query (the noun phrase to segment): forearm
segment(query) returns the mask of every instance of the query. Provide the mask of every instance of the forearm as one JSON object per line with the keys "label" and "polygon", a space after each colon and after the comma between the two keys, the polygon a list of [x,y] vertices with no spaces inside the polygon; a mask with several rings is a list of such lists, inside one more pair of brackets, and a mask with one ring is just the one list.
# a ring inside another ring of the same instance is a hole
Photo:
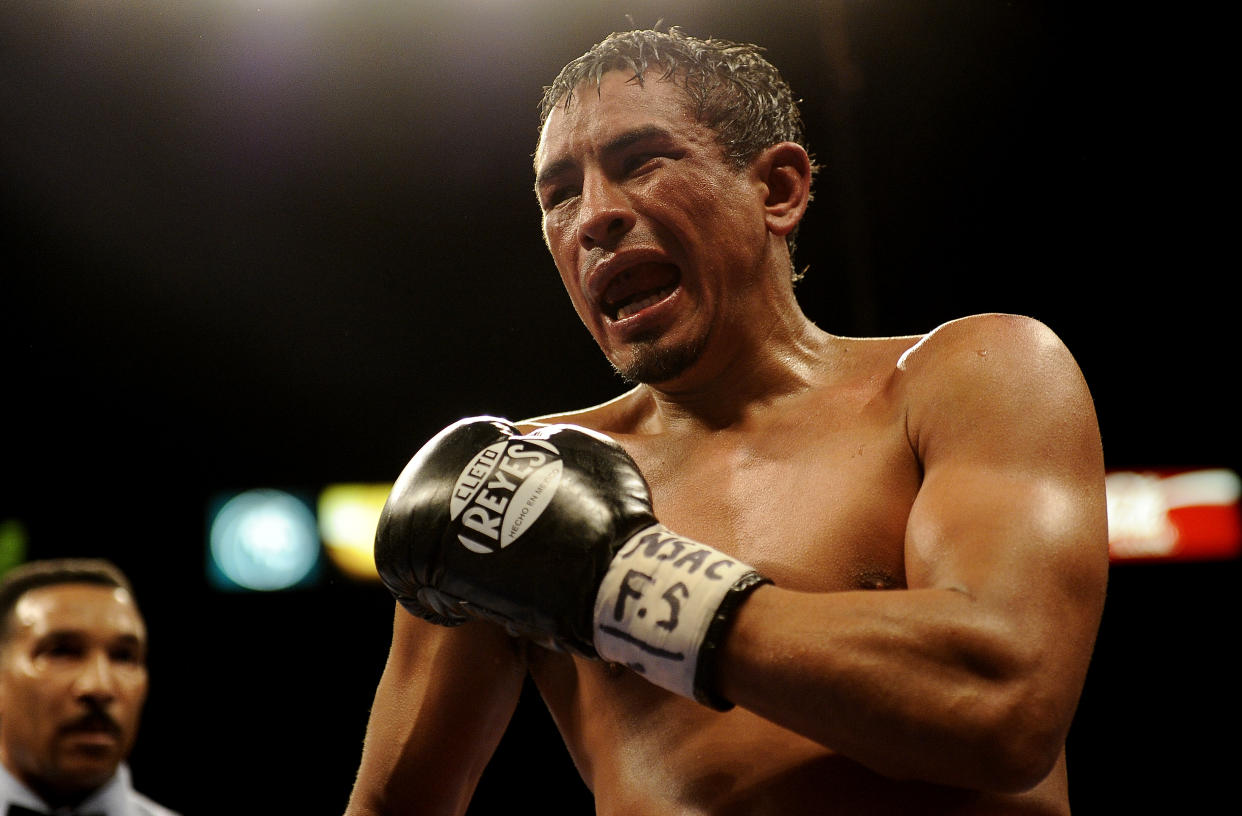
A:
{"label": "forearm", "polygon": [[433,627],[398,608],[392,650],[373,703],[357,777],[346,816],[376,816],[417,811],[423,814],[460,814],[466,811],[470,797],[516,706],[525,674],[525,665],[511,639],[495,627],[478,622],[455,628]]}
{"label": "forearm", "polygon": [[980,789],[1015,791],[1037,783],[1057,759],[1076,700],[1080,677],[1068,676],[1070,662],[1047,655],[1040,638],[1015,631],[1014,617],[991,614],[979,601],[955,590],[937,589],[810,594],[769,587],[758,590],[740,609],[725,644],[717,675],[718,688],[733,702],[846,755],[885,775]]}

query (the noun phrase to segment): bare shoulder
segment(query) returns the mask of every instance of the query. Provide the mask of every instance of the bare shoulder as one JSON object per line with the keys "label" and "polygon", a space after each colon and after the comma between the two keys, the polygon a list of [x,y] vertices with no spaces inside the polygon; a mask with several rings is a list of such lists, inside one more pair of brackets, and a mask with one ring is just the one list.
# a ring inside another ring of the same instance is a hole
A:
{"label": "bare shoulder", "polygon": [[1058,336],[1045,324],[1034,318],[1013,314],[990,313],[967,316],[944,323],[925,335],[907,350],[899,362],[900,367],[913,373],[931,366],[950,364],[964,355],[982,359],[996,354],[1004,361],[1014,361],[1025,358],[1029,361],[1052,358],[1062,362],[1068,351]]}
{"label": "bare shoulder", "polygon": [[1010,314],[980,314],[954,320],[935,328],[905,352],[898,363],[904,385],[909,428],[917,448],[925,448],[933,429],[943,429],[959,439],[990,428],[999,433],[1023,428],[1035,433],[1076,438],[1080,444],[1097,445],[1098,429],[1089,390],[1074,356],[1055,332],[1038,319]]}
{"label": "bare shoulder", "polygon": [[1004,394],[1025,388],[1042,388],[1056,383],[1076,389],[1083,385],[1079,367],[1065,344],[1048,326],[1036,319],[1018,315],[993,313],[968,316],[942,324],[924,336],[903,353],[897,365],[915,393],[942,392],[946,389],[1000,388]]}

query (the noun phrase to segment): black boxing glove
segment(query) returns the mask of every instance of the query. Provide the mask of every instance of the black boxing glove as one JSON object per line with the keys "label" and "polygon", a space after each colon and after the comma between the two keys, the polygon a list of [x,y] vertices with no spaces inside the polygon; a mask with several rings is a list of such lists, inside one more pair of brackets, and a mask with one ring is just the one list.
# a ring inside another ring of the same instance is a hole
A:
{"label": "black boxing glove", "polygon": [[723,710],[731,705],[710,690],[715,654],[735,606],[765,579],[752,568],[708,546],[677,535],[660,525],[653,514],[649,488],[635,463],[619,445],[603,434],[572,425],[548,425],[524,435],[508,420],[479,416],[454,423],[424,445],[401,473],[383,509],[377,529],[374,558],[382,581],[409,612],[441,625],[454,625],[473,619],[489,620],[547,647],[624,664],[659,686]]}

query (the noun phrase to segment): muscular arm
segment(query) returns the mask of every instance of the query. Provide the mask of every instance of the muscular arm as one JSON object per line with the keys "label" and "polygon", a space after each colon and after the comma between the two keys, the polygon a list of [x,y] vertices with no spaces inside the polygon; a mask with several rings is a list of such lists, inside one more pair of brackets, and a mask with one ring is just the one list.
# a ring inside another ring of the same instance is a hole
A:
{"label": "muscular arm", "polygon": [[1107,545],[1102,456],[1093,407],[1076,365],[1059,341],[1039,323],[995,315],[934,332],[903,361],[911,445],[925,475],[908,521],[905,546],[907,590],[809,594],[765,586],[742,606],[725,646],[718,682],[727,697],[773,721],[815,739],[887,775],[986,790],[1013,791],[1032,786],[1047,774],[1060,755],[1086,672],[1102,608],[1107,571]]}
{"label": "muscular arm", "polygon": [[499,628],[483,623],[470,623],[454,628],[432,626],[397,606],[390,655],[378,687],[369,721],[359,771],[346,816],[378,816],[382,814],[464,814],[476,785],[516,707],[526,669],[516,646]]}

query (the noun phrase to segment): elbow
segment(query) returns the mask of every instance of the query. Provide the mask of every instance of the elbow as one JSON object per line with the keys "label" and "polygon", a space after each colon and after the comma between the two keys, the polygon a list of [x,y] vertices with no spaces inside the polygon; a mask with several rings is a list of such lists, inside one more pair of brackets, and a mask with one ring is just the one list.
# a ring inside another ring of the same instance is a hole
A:
{"label": "elbow", "polygon": [[872,767],[884,775],[903,780],[917,780],[990,794],[1011,795],[1026,792],[1040,784],[1057,766],[1063,753],[1066,732],[1063,714],[1047,701],[1035,700],[1009,688],[984,691],[973,685],[969,692],[963,691],[956,704],[950,707],[947,722],[953,723],[937,737],[926,738],[911,764],[893,763],[891,754],[874,761]]}
{"label": "elbow", "polygon": [[1011,794],[1028,791],[1044,780],[1057,764],[1063,752],[1068,725],[1061,707],[1042,695],[1015,693],[1001,704],[993,717],[989,717],[981,729],[981,739],[976,748],[981,778],[977,787],[996,793]]}
{"label": "elbow", "polygon": [[1063,747],[1059,742],[1053,748],[1050,744],[1044,745],[1005,746],[991,761],[986,784],[979,787],[995,793],[1008,794],[1022,793],[1033,788],[1045,779],[1056,765]]}
{"label": "elbow", "polygon": [[959,733],[965,740],[975,777],[969,787],[999,794],[1015,794],[1029,791],[1048,777],[1060,762],[1064,752],[1065,742],[1081,689],[1081,679],[1037,639],[1033,640],[1009,636],[988,643],[992,648],[977,663],[971,679],[960,690],[958,705],[953,706],[968,730]]}

